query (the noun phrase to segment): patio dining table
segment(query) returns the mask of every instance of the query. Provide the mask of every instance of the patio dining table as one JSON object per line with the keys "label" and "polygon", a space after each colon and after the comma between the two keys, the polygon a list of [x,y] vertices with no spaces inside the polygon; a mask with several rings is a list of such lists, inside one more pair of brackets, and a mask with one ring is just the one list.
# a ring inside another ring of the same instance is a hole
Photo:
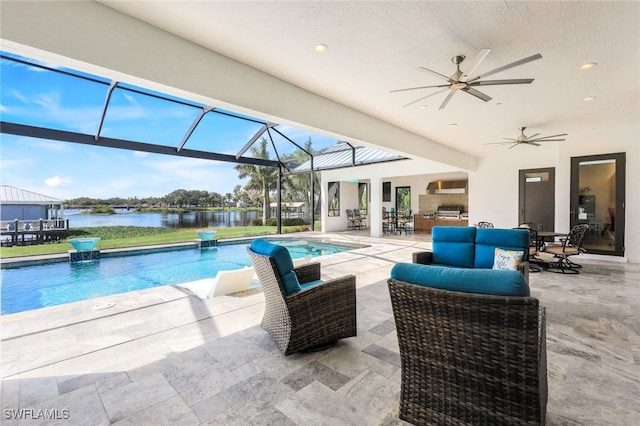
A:
{"label": "patio dining table", "polygon": [[550,266],[550,261],[547,259],[543,259],[537,256],[537,252],[544,252],[546,242],[553,242],[556,237],[565,237],[568,235],[565,233],[561,233],[553,231],[537,231],[537,239],[536,243],[537,251],[536,255],[531,255],[530,262],[546,269]]}

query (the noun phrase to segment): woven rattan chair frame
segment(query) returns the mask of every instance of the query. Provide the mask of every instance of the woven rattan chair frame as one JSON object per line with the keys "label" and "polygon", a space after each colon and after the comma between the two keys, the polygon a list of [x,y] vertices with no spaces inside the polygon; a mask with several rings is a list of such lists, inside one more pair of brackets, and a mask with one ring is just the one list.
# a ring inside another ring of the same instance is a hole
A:
{"label": "woven rattan chair frame", "polygon": [[[255,253],[248,247],[249,254],[264,292],[265,300],[265,311],[261,325],[274,339],[285,355],[314,349],[341,339],[357,335],[356,324],[356,296],[355,275],[350,275],[326,281],[321,284],[288,296],[284,293],[284,287],[279,275],[273,258]],[[320,279],[321,272],[320,263],[310,263],[294,269],[300,283],[302,284]]]}
{"label": "woven rattan chair frame", "polygon": [[480,295],[441,290],[389,279],[388,283],[396,326],[401,357],[401,391],[399,417],[415,425],[540,425],[545,423],[547,395],[545,311],[536,298]]}

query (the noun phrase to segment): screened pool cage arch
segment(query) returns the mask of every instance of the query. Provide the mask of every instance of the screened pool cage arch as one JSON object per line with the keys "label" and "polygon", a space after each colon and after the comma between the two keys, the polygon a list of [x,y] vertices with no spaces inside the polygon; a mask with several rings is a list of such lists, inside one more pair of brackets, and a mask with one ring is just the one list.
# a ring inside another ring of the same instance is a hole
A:
{"label": "screened pool cage arch", "polygon": [[[141,88],[119,81],[113,81],[76,71],[52,66],[1,52],[0,58],[15,64],[55,73],[105,87],[104,102],[95,133],[90,134],[39,126],[27,123],[22,123],[0,120],[0,133],[42,139],[174,156],[278,168],[278,176],[276,187],[277,210],[276,208],[277,233],[281,233],[282,198],[281,193],[283,176],[294,174],[308,173],[310,181],[310,207],[311,229],[314,230],[316,202],[314,173],[323,170],[350,167],[380,162],[400,160],[404,157],[345,142],[341,142],[323,152],[317,153],[310,152],[285,134],[278,128],[279,124],[259,119]],[[106,116],[112,104],[112,98],[116,89],[125,93],[147,96],[171,105],[178,105],[198,110],[197,115],[180,140],[175,142],[174,146],[150,142],[140,142],[127,139],[102,136]],[[212,114],[258,126],[257,130],[235,154],[186,148],[190,139],[205,117]],[[302,164],[283,160],[274,140],[274,136],[290,144],[308,156],[308,160]],[[255,158],[244,154],[261,138],[267,139],[276,159]]]}

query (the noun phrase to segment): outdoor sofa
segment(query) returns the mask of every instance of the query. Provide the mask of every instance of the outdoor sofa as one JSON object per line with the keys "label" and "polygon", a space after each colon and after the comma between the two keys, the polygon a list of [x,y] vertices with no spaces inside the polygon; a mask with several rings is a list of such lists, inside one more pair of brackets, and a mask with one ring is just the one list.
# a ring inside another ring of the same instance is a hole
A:
{"label": "outdoor sofa", "polygon": [[417,252],[413,254],[413,263],[475,269],[515,268],[521,272],[528,283],[529,279],[529,232],[525,229],[510,229],[445,226],[435,226],[432,230],[432,251]]}

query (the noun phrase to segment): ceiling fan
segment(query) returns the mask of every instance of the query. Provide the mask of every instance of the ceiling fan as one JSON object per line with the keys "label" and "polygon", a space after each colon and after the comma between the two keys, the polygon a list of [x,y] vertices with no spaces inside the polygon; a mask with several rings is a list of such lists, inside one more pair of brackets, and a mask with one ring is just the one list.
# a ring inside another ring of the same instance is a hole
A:
{"label": "ceiling fan", "polygon": [[403,106],[404,107],[414,104],[434,95],[450,90],[450,92],[440,106],[439,109],[443,109],[457,91],[461,90],[486,102],[493,98],[475,89],[476,86],[482,86],[512,84],[529,84],[535,80],[533,78],[523,79],[481,80],[484,78],[502,71],[542,58],[540,53],[530,56],[500,67],[472,78],[472,74],[489,53],[491,49],[486,48],[480,50],[469,66],[467,72],[462,72],[459,65],[466,59],[465,55],[458,55],[453,57],[452,61],[457,67],[456,72],[449,77],[424,67],[418,67],[418,70],[426,72],[448,82],[446,84],[414,87],[410,88],[392,90],[389,92],[396,92],[407,91],[431,88],[441,88],[436,91],[413,101]]}
{"label": "ceiling fan", "polygon": [[523,127],[519,128],[521,133],[517,139],[508,138],[504,138],[508,142],[501,142],[485,143],[485,145],[502,145],[513,144],[508,148],[511,149],[518,145],[525,144],[537,146],[541,146],[540,143],[549,142],[564,141],[564,138],[560,139],[553,139],[560,137],[569,135],[566,133],[539,137],[540,133],[536,133],[530,136],[523,134],[527,127]]}

